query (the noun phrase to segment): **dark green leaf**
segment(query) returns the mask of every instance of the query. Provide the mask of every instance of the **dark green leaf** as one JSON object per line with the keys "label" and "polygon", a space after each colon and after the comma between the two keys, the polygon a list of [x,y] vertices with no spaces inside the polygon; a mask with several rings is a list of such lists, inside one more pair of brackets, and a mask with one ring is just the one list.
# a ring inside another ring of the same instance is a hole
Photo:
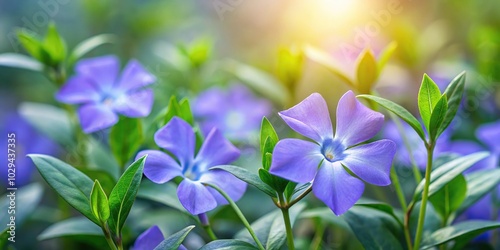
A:
{"label": "dark green leaf", "polygon": [[263,168],[258,169],[259,177],[262,181],[270,186],[279,193],[284,193],[285,189],[289,182],[288,180],[282,178],[269,173],[269,171]]}
{"label": "dark green leaf", "polygon": [[56,238],[68,236],[74,236],[79,235],[90,236],[88,235],[97,236],[104,236],[101,228],[97,226],[93,223],[87,219],[82,217],[74,217],[76,218],[71,218],[57,223],[52,225],[44,230],[37,238],[39,241]]}
{"label": "dark green leaf", "polygon": [[446,95],[443,94],[435,106],[433,111],[432,112],[429,125],[429,132],[431,140],[432,140],[436,141],[440,134],[440,132],[445,131],[442,128],[443,121],[445,117],[448,108]]}
{"label": "dark green leaf", "polygon": [[347,84],[348,85],[353,88],[357,88],[353,81],[347,75],[343,73],[337,68],[336,64],[333,60],[327,53],[310,46],[305,47],[305,53],[308,58],[317,63],[324,66],[325,67],[332,73]]}
{"label": "dark green leaf", "polygon": [[397,48],[397,42],[393,41],[387,45],[379,55],[378,58],[378,70],[379,70],[378,74],[380,75],[382,71],[389,59]]}
{"label": "dark green leaf", "polygon": [[106,194],[102,188],[98,180],[95,180],[94,185],[91,192],[90,199],[90,203],[91,209],[96,218],[104,225],[109,217],[110,213],[108,199]]}
{"label": "dark green leaf", "polygon": [[66,201],[73,207],[93,222],[99,225],[99,221],[94,216],[90,207],[90,201],[89,199],[93,184],[93,181],[80,171],[56,158],[46,155],[30,154],[29,156],[33,161],[41,175],[50,186]]}
{"label": "dark green leaf", "polygon": [[467,193],[465,199],[457,211],[458,215],[464,211],[483,197],[495,188],[500,182],[500,169],[496,168],[497,169],[490,169],[477,171],[466,175],[465,178],[467,182]]}
{"label": "dark green leaf", "polygon": [[2,66],[18,68],[41,72],[43,71],[44,67],[44,65],[40,63],[40,62],[29,57],[21,54],[11,53],[2,53],[4,54],[0,54],[0,66]]}
{"label": "dark green leaf", "polygon": [[394,211],[393,207],[388,204],[376,201],[372,201],[364,199],[356,203],[357,206],[362,206],[367,207],[378,210],[387,214],[394,218],[401,226],[403,226],[402,219],[398,217]]}
{"label": "dark green leaf", "polygon": [[[486,231],[498,228],[500,228],[500,223],[491,221],[471,220],[467,220],[469,221],[460,222],[451,226],[448,226],[440,229],[431,234],[431,236],[425,239],[422,245],[421,249],[428,249],[453,240],[458,241],[466,241],[470,240]],[[461,245],[467,242],[460,242]]]}
{"label": "dark green leaf", "polygon": [[449,125],[455,116],[459,108],[462,97],[464,91],[465,81],[466,76],[465,72],[463,72],[453,79],[446,89],[444,93],[447,97],[448,105],[448,109],[445,117],[442,123],[441,129],[440,133],[446,129]]}
{"label": "dark green leaf", "polygon": [[143,134],[141,120],[137,118],[130,118],[122,116],[117,124],[112,127],[109,137],[109,143],[114,156],[117,160],[120,167],[124,167],[126,163],[132,159],[136,152],[139,148],[143,141]]}
{"label": "dark green leaf", "polygon": [[445,220],[449,219],[450,214],[459,208],[466,196],[467,188],[467,184],[465,179],[463,175],[458,175],[441,189],[431,196],[430,195],[429,200],[432,204],[437,213]]}
{"label": "dark green leaf", "polygon": [[253,250],[258,249],[258,248],[246,242],[238,240],[234,240],[230,239],[231,240],[216,240],[209,243],[203,246],[200,250]]}
{"label": "dark green leaf", "polygon": [[110,194],[109,199],[110,212],[109,225],[112,232],[119,234],[127,218],[133,204],[141,182],[146,156],[144,156],[139,159],[130,165],[120,178]]}
{"label": "dark green leaf", "polygon": [[220,169],[228,172],[232,174],[236,177],[253,186],[257,188],[266,194],[272,197],[277,197],[276,192],[267,184],[262,181],[256,174],[252,173],[249,171],[240,167],[228,165],[225,165],[221,166],[217,166],[210,169]]}
{"label": "dark green leaf", "polygon": [[374,101],[385,108],[399,117],[409,124],[417,133],[424,142],[425,140],[425,135],[420,123],[419,122],[413,115],[404,108],[401,106],[393,102],[383,98],[371,95],[360,95],[356,96],[359,97]]}
{"label": "dark green leaf", "polygon": [[72,65],[82,57],[89,52],[99,46],[108,43],[112,43],[116,41],[116,37],[114,35],[110,34],[100,34],[86,39],[75,46],[69,58],[69,65]]}
{"label": "dark green leaf", "polygon": [[[296,187],[297,187],[298,183],[292,182],[288,182],[285,189],[284,193],[285,199],[286,197],[287,202],[289,202],[293,196],[297,191],[296,192]],[[310,184],[311,183],[307,183],[297,188],[298,190],[299,189],[306,185]]]}
{"label": "dark green leaf", "polygon": [[189,233],[195,226],[189,226],[172,235],[161,242],[155,249],[156,250],[165,250],[178,249],[186,237]]}
{"label": "dark green leaf", "polygon": [[[19,188],[15,191],[8,190],[0,199],[0,211],[4,211],[4,215],[0,216],[0,228],[2,232],[9,227],[10,219],[11,216],[15,216],[15,225],[18,229],[30,215],[31,216],[39,204],[43,194],[43,189],[41,185],[37,183],[35,183]],[[9,208],[10,204],[10,199],[14,197],[17,205],[15,210]],[[12,196],[11,194],[12,192],[16,193]]]}
{"label": "dark green leaf", "polygon": [[[261,151],[263,154],[267,153],[267,152],[272,153],[272,150],[274,147],[279,140],[279,138],[274,128],[267,118],[263,117],[261,124],[260,137],[260,147]],[[271,145],[266,147],[266,143],[270,144]],[[271,150],[270,152],[268,151],[270,146],[271,149]]]}
{"label": "dark green leaf", "polygon": [[377,62],[371,50],[365,49],[360,55],[357,60],[358,60],[357,65],[357,88],[360,94],[369,94],[372,88],[378,77],[378,73],[379,71]]}
{"label": "dark green leaf", "polygon": [[425,126],[429,131],[429,126],[431,119],[431,115],[436,105],[441,97],[441,93],[436,83],[426,74],[424,74],[422,82],[419,90],[418,97],[418,105],[419,111]]}
{"label": "dark green leaf", "polygon": [[66,56],[66,45],[64,40],[58,32],[54,23],[50,23],[48,26],[48,30],[42,45],[43,49],[47,52],[51,59],[51,65],[55,65],[62,62]]}

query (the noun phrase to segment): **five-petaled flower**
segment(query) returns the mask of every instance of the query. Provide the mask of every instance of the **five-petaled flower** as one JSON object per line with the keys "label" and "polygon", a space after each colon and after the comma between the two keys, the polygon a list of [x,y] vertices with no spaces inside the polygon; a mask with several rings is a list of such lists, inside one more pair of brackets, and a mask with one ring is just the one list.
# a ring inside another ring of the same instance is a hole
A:
{"label": "five-petaled flower", "polygon": [[[376,135],[383,125],[384,117],[381,113],[370,110],[358,101],[352,91],[348,91],[339,101],[337,111],[337,127],[334,135],[327,105],[320,94],[314,93],[295,106],[279,113],[283,120],[294,130],[304,136],[313,140],[314,142],[297,139],[285,139],[278,142],[274,150],[270,173],[300,183],[313,181],[312,187],[313,193],[338,215],[342,214],[352,207],[361,196],[364,190],[364,183],[360,179],[371,184],[382,186],[391,184],[390,170],[396,147],[394,142],[387,140],[381,140],[365,144],[361,144]],[[356,178],[349,173],[346,168],[360,178]]]}
{"label": "five-petaled flower", "polygon": [[124,69],[122,74],[119,76],[120,65],[118,57],[112,56],[103,56],[95,58],[81,60],[75,67],[76,75],[70,78],[62,87],[56,95],[56,99],[61,102],[71,104],[79,104],[78,114],[81,125],[85,133],[92,133],[110,127],[116,123],[119,118],[119,114],[129,117],[145,117],[150,113],[153,102],[153,91],[144,87],[151,84],[155,81],[155,77],[151,74],[136,60],[131,60]]}
{"label": "five-petaled flower", "polygon": [[233,145],[215,128],[211,130],[195,157],[195,134],[191,126],[187,122],[175,116],[172,120],[155,133],[155,140],[156,144],[177,158],[175,159],[160,150],[145,150],[138,153],[137,158],[143,157],[141,156],[148,154],[144,169],[144,174],[152,181],[156,183],[165,183],[178,176],[184,177],[184,179],[179,185],[177,189],[177,194],[181,203],[188,212],[195,215],[207,212],[213,209],[219,205],[228,204],[225,198],[213,188],[205,186],[203,183],[209,183],[217,186],[226,192],[233,200],[237,200],[242,197],[246,189],[246,183],[238,179],[229,173],[221,170],[211,170],[210,168],[215,166],[228,164],[236,160],[240,156],[240,151]]}

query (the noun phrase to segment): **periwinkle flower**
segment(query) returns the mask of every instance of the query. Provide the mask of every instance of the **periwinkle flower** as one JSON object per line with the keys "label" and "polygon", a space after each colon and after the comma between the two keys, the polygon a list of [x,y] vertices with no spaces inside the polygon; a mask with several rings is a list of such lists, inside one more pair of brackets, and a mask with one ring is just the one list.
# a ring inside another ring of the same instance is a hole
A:
{"label": "periwinkle flower", "polygon": [[144,88],[155,81],[155,77],[151,74],[136,60],[131,60],[126,66],[120,76],[119,74],[120,66],[119,59],[114,56],[103,56],[79,61],[75,67],[76,75],[70,78],[62,87],[56,95],[56,99],[61,102],[69,104],[79,104],[78,114],[81,125],[85,133],[91,133],[113,126],[118,120],[120,115],[131,117],[145,117],[150,113],[153,102],[153,90]]}
{"label": "periwinkle flower", "polygon": [[238,200],[244,193],[246,189],[246,183],[238,179],[229,173],[221,170],[210,170],[211,167],[228,164],[236,160],[240,156],[240,151],[225,138],[220,131],[214,128],[210,131],[203,144],[195,156],[195,134],[191,126],[187,122],[177,117],[173,117],[166,125],[156,132],[155,137],[156,144],[167,151],[177,159],[174,159],[168,154],[158,150],[145,150],[138,153],[137,158],[148,155],[144,169],[144,174],[152,181],[156,183],[165,183],[178,176],[185,178],[178,186],[177,193],[178,197],[181,203],[188,212],[195,215],[207,212],[213,209],[219,205],[228,204],[225,198],[213,188],[205,186],[203,183],[209,183],[217,186],[223,190],[234,200]]}
{"label": "periwinkle flower", "polygon": [[[140,235],[139,235],[134,244],[133,249],[134,250],[154,250],[165,238],[163,234],[157,225],[154,225],[145,231]],[[181,250],[185,250],[186,248],[182,245],[177,249]]]}
{"label": "periwinkle flower", "polygon": [[239,141],[248,139],[252,134],[256,134],[259,130],[261,121],[263,116],[268,115],[271,111],[271,105],[267,100],[258,98],[246,87],[242,85],[234,85],[228,90],[224,90],[215,87],[207,90],[199,95],[195,101],[193,108],[194,114],[200,121],[202,131],[206,134],[214,127],[222,131],[224,135],[230,139]]}
{"label": "periwinkle flower", "polygon": [[[353,92],[349,91],[339,100],[337,111],[337,126],[334,134],[326,102],[320,94],[314,93],[295,106],[279,113],[285,122],[294,130],[304,136],[313,140],[314,142],[298,139],[285,139],[278,142],[274,150],[270,172],[276,175],[292,181],[301,183],[313,181],[312,188],[314,194],[329,207],[337,215],[341,215],[354,205],[361,196],[364,190],[364,184],[362,180],[371,184],[382,186],[389,185],[391,181],[389,176],[391,165],[396,149],[394,142],[387,140],[381,140],[365,144],[361,144],[375,136],[382,126],[384,121],[384,116],[380,113],[370,110],[358,101]],[[349,173],[346,168],[360,178],[356,178]]]}

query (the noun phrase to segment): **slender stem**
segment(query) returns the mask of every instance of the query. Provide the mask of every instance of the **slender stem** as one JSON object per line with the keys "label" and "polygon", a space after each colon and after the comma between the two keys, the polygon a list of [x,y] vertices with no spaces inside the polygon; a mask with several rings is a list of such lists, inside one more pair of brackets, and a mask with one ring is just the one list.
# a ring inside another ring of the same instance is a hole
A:
{"label": "slender stem", "polygon": [[325,224],[320,220],[318,220],[317,223],[316,232],[312,241],[311,245],[309,249],[312,250],[319,250],[321,246],[322,240],[325,230]]}
{"label": "slender stem", "polygon": [[392,120],[393,120],[402,139],[406,149],[408,152],[409,157],[412,167],[414,177],[417,184],[422,180],[422,177],[418,166],[412,152],[413,151],[411,147],[410,143],[407,137],[406,138],[406,133],[400,121],[393,113],[389,112],[390,115]]}
{"label": "slender stem", "polygon": [[103,232],[106,240],[111,250],[115,250],[117,249],[114,242],[113,241],[111,235],[109,231],[109,229],[106,224],[105,224],[101,226]]}
{"label": "slender stem", "polygon": [[217,240],[217,237],[213,231],[210,224],[208,216],[207,217],[206,213],[203,213],[198,215],[201,224],[204,229],[212,241],[215,240]]}
{"label": "slender stem", "polygon": [[264,250],[266,250],[265,249],[248,222],[243,214],[239,208],[233,200],[221,189],[217,186],[209,183],[204,183],[204,184],[213,188],[219,192],[229,203],[237,215],[243,223],[254,240],[257,245],[259,249]]}
{"label": "slender stem", "polygon": [[402,209],[404,211],[406,211],[407,208],[406,201],[404,194],[399,181],[399,178],[393,166],[390,173],[392,181],[396,191],[396,193]]}
{"label": "slender stem", "polygon": [[282,213],[286,231],[288,248],[289,250],[293,250],[295,249],[294,242],[293,230],[291,224],[289,212],[289,207],[284,197],[283,193],[279,193],[280,204],[280,208]]}
{"label": "slender stem", "polygon": [[408,207],[405,214],[404,219],[404,232],[408,250],[412,250],[413,249],[410,232],[409,223],[410,218],[412,210],[413,210],[415,203],[411,202]]}
{"label": "slender stem", "polygon": [[310,186],[303,192],[293,200],[290,203],[286,204],[286,207],[289,208],[296,204],[298,202],[306,196],[312,191],[312,185]]}
{"label": "slender stem", "polygon": [[420,242],[422,235],[425,217],[430,183],[430,174],[432,170],[432,163],[434,147],[435,143],[431,141],[427,146],[426,144],[427,152],[427,163],[425,175],[425,182],[420,209],[415,240],[414,245],[414,249],[418,249],[419,248]]}

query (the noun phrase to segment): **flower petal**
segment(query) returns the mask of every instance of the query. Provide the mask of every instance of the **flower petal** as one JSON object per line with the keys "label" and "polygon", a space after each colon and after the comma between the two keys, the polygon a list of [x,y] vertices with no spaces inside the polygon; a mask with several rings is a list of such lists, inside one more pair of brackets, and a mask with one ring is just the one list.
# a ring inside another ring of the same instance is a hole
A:
{"label": "flower petal", "polygon": [[313,180],[319,165],[324,156],[322,155],[320,146],[312,142],[298,139],[284,139],[277,143],[273,153],[271,168],[269,169],[270,173],[295,182],[304,183]]}
{"label": "flower petal", "polygon": [[152,181],[159,184],[167,182],[174,178],[178,176],[182,176],[182,169],[177,162],[168,155],[158,150],[144,150],[137,153],[136,160],[145,155],[148,155],[145,162],[144,171],[145,176]]}
{"label": "flower petal", "polygon": [[381,140],[358,146],[348,149],[344,152],[346,156],[341,162],[343,164],[355,174],[368,183],[381,186],[385,186],[391,184],[390,174],[390,170],[394,156],[396,152],[396,144],[389,140]]}
{"label": "flower petal", "polygon": [[198,181],[192,181],[186,178],[179,185],[177,190],[177,194],[179,199],[181,203],[187,211],[194,215],[207,212],[217,207],[217,202],[209,190],[203,184]]}
{"label": "flower petal", "polygon": [[56,94],[56,99],[60,102],[71,104],[77,104],[89,102],[98,102],[100,99],[100,95],[98,91],[94,85],[87,79],[83,77],[78,76],[74,76],[69,79],[60,89]]}
{"label": "flower petal", "polygon": [[113,103],[113,109],[117,112],[125,116],[130,117],[144,117],[148,115],[151,111],[152,106],[154,101],[153,90],[149,89],[138,91],[134,93],[124,95]]}
{"label": "flower petal", "polygon": [[118,84],[119,88],[126,92],[132,90],[144,87],[156,81],[156,77],[146,70],[138,61],[133,59],[129,61],[123,71]]}
{"label": "flower petal", "polygon": [[[199,180],[200,182],[205,183],[209,183],[217,186],[227,193],[234,201],[238,200],[242,197],[246,190],[246,183],[237,178],[231,174],[225,171],[221,170],[210,170],[202,175]],[[228,204],[227,200],[216,190],[210,187],[207,187],[217,201],[218,205],[223,205]]]}
{"label": "flower petal", "polygon": [[364,183],[360,180],[348,174],[346,170],[344,170],[340,162],[332,162],[324,161],[323,165],[320,168],[313,183],[312,189],[315,196],[325,203],[337,216],[342,214],[352,207],[361,196],[364,190]]}
{"label": "flower petal", "polygon": [[384,119],[383,115],[368,108],[359,102],[352,91],[349,91],[343,95],[339,101],[337,108],[337,117],[335,138],[342,142],[346,146],[351,146],[365,141],[376,135],[383,125]]}
{"label": "flower petal", "polygon": [[111,55],[107,55],[109,56],[104,56],[80,60],[77,64],[75,70],[77,73],[82,75],[91,80],[101,91],[108,92],[114,87],[119,71],[120,67],[120,63],[118,57]]}
{"label": "flower petal", "polygon": [[214,166],[228,164],[236,160],[240,155],[239,149],[234,146],[230,141],[225,138],[219,130],[214,128],[208,135],[205,141],[201,147],[195,159],[195,162],[201,172],[205,171],[209,168]]}
{"label": "flower petal", "polygon": [[317,93],[313,93],[301,102],[290,109],[278,113],[286,123],[294,130],[302,135],[321,143],[325,139],[333,137],[333,133],[331,121],[327,105],[325,101],[321,95]]}
{"label": "flower petal", "polygon": [[499,121],[497,122],[496,122],[485,124],[479,127],[476,132],[476,136],[493,151],[494,151],[499,154],[500,150],[500,121]]}
{"label": "flower petal", "polygon": [[192,161],[194,157],[195,142],[195,138],[193,130],[191,126],[186,122],[180,118],[174,117],[163,127],[156,132],[154,138],[157,145],[167,150],[171,153],[175,155],[180,162],[182,167],[188,166]]}
{"label": "flower petal", "polygon": [[109,107],[102,105],[92,104],[88,104],[80,107],[78,111],[79,119],[84,132],[88,134],[94,132],[110,127],[118,122],[118,117]]}
{"label": "flower petal", "polygon": [[156,248],[164,239],[164,237],[161,231],[157,225],[154,225],[139,235],[134,244],[133,250],[151,250]]}

